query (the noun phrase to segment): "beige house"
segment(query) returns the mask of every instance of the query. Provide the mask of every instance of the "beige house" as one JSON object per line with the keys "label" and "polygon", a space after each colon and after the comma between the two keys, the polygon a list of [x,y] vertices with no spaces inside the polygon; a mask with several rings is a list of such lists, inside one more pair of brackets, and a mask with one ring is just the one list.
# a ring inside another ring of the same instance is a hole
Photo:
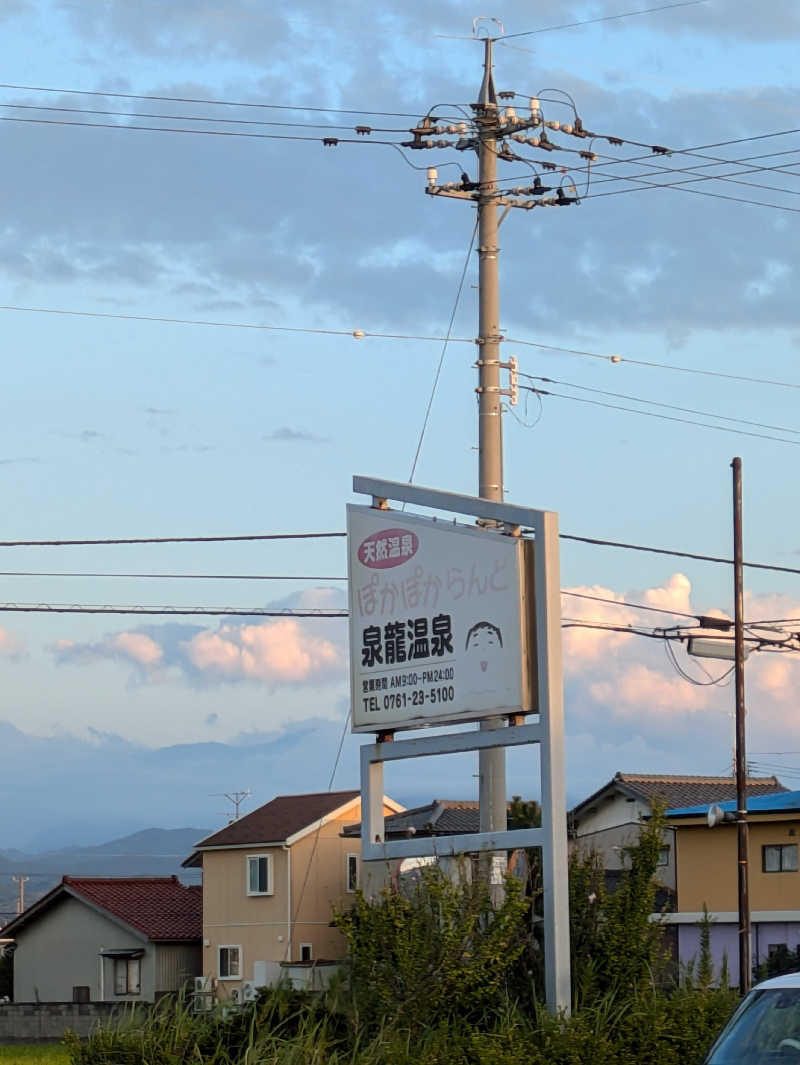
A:
{"label": "beige house", "polygon": [[[344,826],[360,822],[360,791],[350,791],[280,796],[201,841],[183,866],[203,869],[203,976],[216,983],[217,997],[228,997],[234,989],[240,994],[244,981],[260,986],[276,982],[292,963],[317,963],[343,958],[345,945],[341,934],[330,926],[334,907],[346,908],[361,881],[360,840],[341,837]],[[385,797],[384,812],[388,815],[402,811],[402,807]]]}

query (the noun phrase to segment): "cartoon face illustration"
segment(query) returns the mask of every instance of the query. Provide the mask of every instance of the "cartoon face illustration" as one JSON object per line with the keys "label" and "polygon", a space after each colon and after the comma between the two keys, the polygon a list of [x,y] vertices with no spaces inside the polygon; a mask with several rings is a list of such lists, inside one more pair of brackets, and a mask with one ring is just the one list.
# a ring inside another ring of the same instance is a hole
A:
{"label": "cartoon face illustration", "polygon": [[487,672],[491,661],[497,659],[498,651],[502,650],[503,643],[501,629],[489,621],[481,621],[472,626],[468,631],[465,644],[465,650],[473,652],[480,663],[481,672]]}

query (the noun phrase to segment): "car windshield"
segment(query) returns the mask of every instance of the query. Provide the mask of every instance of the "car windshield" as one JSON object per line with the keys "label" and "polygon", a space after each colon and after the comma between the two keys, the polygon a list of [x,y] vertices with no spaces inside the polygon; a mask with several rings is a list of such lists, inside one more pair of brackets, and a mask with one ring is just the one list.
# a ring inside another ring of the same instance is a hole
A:
{"label": "car windshield", "polygon": [[707,1065],[762,1065],[775,1061],[800,1063],[800,988],[755,990],[746,998],[714,1046],[707,1060]]}

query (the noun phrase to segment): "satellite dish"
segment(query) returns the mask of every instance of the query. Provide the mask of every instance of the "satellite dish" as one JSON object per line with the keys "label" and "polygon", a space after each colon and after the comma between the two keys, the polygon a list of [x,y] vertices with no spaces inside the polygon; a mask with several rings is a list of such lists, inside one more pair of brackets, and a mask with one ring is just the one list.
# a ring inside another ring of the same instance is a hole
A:
{"label": "satellite dish", "polygon": [[707,819],[708,827],[712,828],[721,823],[724,817],[724,812],[718,804],[714,803],[709,806],[707,813]]}

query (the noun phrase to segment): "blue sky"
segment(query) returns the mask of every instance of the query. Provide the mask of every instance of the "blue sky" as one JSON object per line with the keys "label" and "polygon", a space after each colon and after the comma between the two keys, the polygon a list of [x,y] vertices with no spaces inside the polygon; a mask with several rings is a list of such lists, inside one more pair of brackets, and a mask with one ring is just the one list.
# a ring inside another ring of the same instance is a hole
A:
{"label": "blue sky", "polygon": [[[353,472],[407,479],[441,347],[438,342],[276,332],[0,310],[4,381],[0,443],[4,538],[35,539],[342,530]],[[0,184],[0,305],[332,330],[442,335],[447,326],[473,223],[467,205],[424,196],[424,178],[387,147],[101,129],[3,121]],[[0,786],[25,811],[15,842],[37,836],[58,793],[64,833],[143,824],[212,823],[219,802],[207,793],[249,785],[264,802],[276,792],[326,788],[346,706],[345,631],[340,621],[274,623],[7,614],[0,622],[1,722],[16,730],[19,776]],[[514,212],[501,227],[502,323],[508,337],[645,361],[800,383],[795,264],[798,185],[787,154],[759,161],[791,169],[741,177],[772,189],[709,181],[695,189],[774,204],[771,208],[665,189],[592,197],[568,211]],[[480,46],[469,39],[472,14],[456,3],[323,4],[307,0],[282,10],[251,2],[0,0],[3,78],[6,85],[415,114],[439,102],[469,104],[480,85]],[[744,458],[747,557],[798,566],[795,444],[734,435],[546,396],[534,429],[506,417],[506,496],[515,502],[559,511],[563,531],[719,554],[730,552],[730,459]],[[798,123],[795,65],[800,15],[793,0],[757,7],[743,0],[710,0],[704,4],[514,39],[496,50],[496,86],[531,95],[555,86],[574,96],[586,127],[648,144],[689,147],[793,129]],[[732,689],[693,687],[675,674],[659,643],[571,632],[565,636],[569,794],[575,800],[618,769],[720,773],[730,762]],[[344,575],[344,544],[336,541],[3,551],[1,570]],[[525,373],[795,430],[797,391],[510,345]],[[0,601],[247,606],[344,603],[342,582],[147,581],[5,576]],[[563,586],[683,610],[731,610],[730,573],[723,567],[563,543]],[[127,767],[175,745],[229,744],[223,781],[169,784],[168,754],[158,801],[132,787],[97,812],[35,774],[43,743],[80,757],[81,775],[108,769],[123,746]],[[0,116],[120,123],[122,118],[9,108],[15,104],[178,116],[139,124],[280,132],[283,127],[222,127],[220,119],[355,124],[359,116],[0,89]],[[447,351],[416,481],[471,494],[476,485],[473,347],[454,343]],[[792,660],[763,655],[748,668],[753,752],[800,750]],[[510,1],[496,13],[511,34],[626,11],[633,5]],[[752,617],[800,616],[798,577],[750,572],[748,608]],[[292,758],[264,754],[263,775],[235,754],[301,730],[304,774]],[[707,150],[730,159],[800,150],[800,134]],[[472,261],[453,332],[458,338],[475,335],[477,263]],[[448,762],[434,779],[453,796],[475,793],[470,765]],[[400,801],[429,799],[431,774],[416,767],[394,781]],[[640,622],[642,615],[572,599],[568,616]],[[510,764],[513,791],[536,793],[535,774],[515,755]],[[337,785],[354,781],[358,740],[347,740]],[[413,163],[475,165],[456,153],[432,152]],[[553,390],[628,405],[622,400],[545,384]],[[374,116],[371,125],[404,128],[407,119]],[[602,147],[624,159],[640,150]]]}

